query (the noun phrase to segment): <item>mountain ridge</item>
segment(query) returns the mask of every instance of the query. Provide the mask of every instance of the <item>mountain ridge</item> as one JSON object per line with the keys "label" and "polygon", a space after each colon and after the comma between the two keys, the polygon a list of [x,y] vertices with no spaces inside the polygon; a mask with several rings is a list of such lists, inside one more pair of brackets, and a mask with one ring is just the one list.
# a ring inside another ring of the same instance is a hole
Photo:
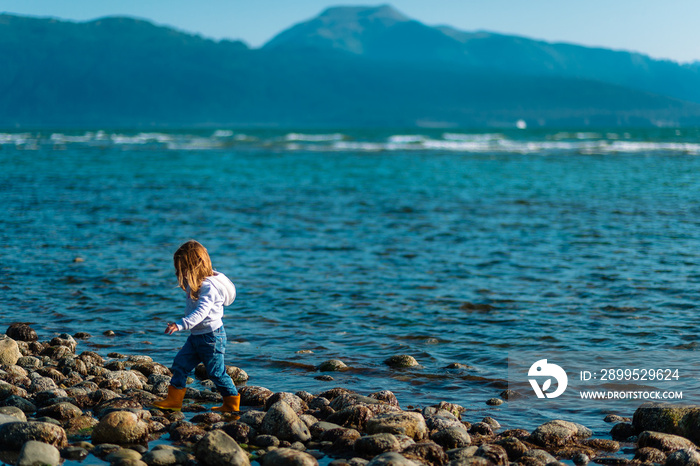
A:
{"label": "mountain ridge", "polygon": [[[440,31],[399,14],[385,5],[368,10],[357,7],[349,13],[367,23],[361,28],[345,25],[351,32],[371,28],[371,35],[349,36],[371,40],[356,53],[331,45],[337,38],[342,46],[353,45],[340,34],[322,47],[264,47],[254,50],[242,42],[210,39],[132,18],[108,17],[82,23],[0,14],[0,58],[6,66],[0,77],[0,127],[90,126],[153,127],[213,126],[394,127],[432,126],[459,127],[513,126],[520,118],[535,126],[635,126],[700,124],[700,104],[595,79],[547,74],[515,73],[493,61],[487,66],[455,65],[453,57],[461,53],[460,44]],[[349,12],[341,9],[327,9],[327,19]],[[487,51],[471,59],[489,59]],[[433,56],[436,44],[443,55]],[[477,32],[478,41],[490,37]],[[407,48],[405,38],[415,44]],[[501,61],[509,65],[507,53]],[[423,55],[431,60],[414,58]]]}

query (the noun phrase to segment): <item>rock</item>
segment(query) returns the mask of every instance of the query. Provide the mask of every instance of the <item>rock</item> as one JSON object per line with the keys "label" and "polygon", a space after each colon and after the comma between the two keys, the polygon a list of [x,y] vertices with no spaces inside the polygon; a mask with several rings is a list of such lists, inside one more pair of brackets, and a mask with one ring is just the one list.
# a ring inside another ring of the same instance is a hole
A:
{"label": "rock", "polygon": [[[0,414],[13,417],[16,421],[18,420],[22,422],[26,422],[27,420],[25,413],[21,409],[17,407],[11,406],[4,406],[0,408]],[[8,419],[8,423],[13,421]]]}
{"label": "rock", "polygon": [[35,370],[43,366],[42,360],[38,358],[33,356],[22,356],[17,360],[16,365],[20,366],[26,370]]}
{"label": "rock", "polygon": [[266,453],[263,457],[261,463],[262,466],[318,466],[318,461],[310,454],[290,448],[279,448]]}
{"label": "rock", "polygon": [[391,406],[399,408],[399,403],[394,393],[388,390],[384,390],[377,392],[371,393],[368,397],[381,401]]}
{"label": "rock", "polygon": [[374,457],[366,466],[418,466],[418,463],[408,459],[398,453],[392,452],[388,452]]}
{"label": "rock", "polygon": [[58,466],[61,460],[61,456],[59,451],[55,446],[45,443],[39,442],[34,440],[30,440],[23,445],[17,462],[17,466]]}
{"label": "rock", "polygon": [[506,452],[508,459],[512,462],[518,461],[518,460],[524,453],[528,451],[528,447],[521,441],[515,437],[505,437],[493,443],[502,446]]}
{"label": "rock", "polygon": [[139,371],[142,374],[147,377],[149,377],[154,374],[157,375],[172,376],[170,369],[163,365],[159,363],[153,362],[144,362],[135,364],[131,368],[131,370]]}
{"label": "rock", "polygon": [[319,419],[312,415],[308,414],[301,414],[303,415],[299,415],[299,417],[309,428],[316,423],[319,422]]}
{"label": "rock", "polygon": [[486,417],[481,421],[489,425],[493,430],[497,430],[501,427],[500,423],[491,417]]}
{"label": "rock", "polygon": [[77,347],[77,343],[75,339],[70,335],[66,333],[63,333],[58,336],[53,338],[48,344],[53,347],[60,346],[65,347],[69,349],[71,353],[75,353]]}
{"label": "rock", "polygon": [[524,460],[528,458],[533,458],[539,461],[545,465],[557,461],[556,458],[549,453],[543,450],[539,449],[531,449],[524,453],[519,460],[522,464]]}
{"label": "rock", "polygon": [[267,410],[274,404],[279,401],[284,401],[294,410],[296,414],[301,414],[308,409],[307,403],[297,396],[291,393],[287,392],[280,392],[274,394],[267,399],[265,403],[265,409]]}
{"label": "rock", "polygon": [[8,337],[16,341],[24,341],[29,342],[38,340],[38,337],[36,331],[30,327],[29,323],[12,323],[8,328],[5,333]]}
{"label": "rock", "polygon": [[365,430],[365,427],[373,415],[372,411],[367,407],[362,405],[357,405],[343,409],[328,416],[326,419],[329,422],[338,424],[344,427],[353,428],[359,430]]}
{"label": "rock", "polygon": [[104,460],[108,462],[112,465],[121,465],[125,463],[129,464],[133,464],[133,462],[141,460],[142,456],[139,452],[128,448],[124,448],[113,452],[107,455]]}
{"label": "rock", "polygon": [[314,424],[309,428],[311,434],[313,438],[317,439],[321,438],[324,432],[335,429],[341,428],[342,426],[334,423],[323,421],[319,421]]}
{"label": "rock", "polygon": [[670,454],[666,459],[664,466],[700,466],[700,452],[694,449],[681,449],[683,450],[678,450]]}
{"label": "rock", "polygon": [[502,399],[498,398],[490,398],[490,399],[486,401],[486,404],[490,406],[498,406],[503,404],[504,402]]}
{"label": "rock", "polygon": [[449,461],[448,457],[444,450],[438,445],[431,441],[426,441],[413,444],[403,450],[401,454],[408,459],[415,460],[420,463],[425,463],[433,465],[444,465]]}
{"label": "rock", "polygon": [[226,433],[234,439],[238,444],[242,443],[247,444],[256,434],[255,430],[249,425],[239,421],[235,421],[228,423],[224,424],[220,429]]}
{"label": "rock", "polygon": [[191,422],[194,423],[213,424],[224,421],[222,415],[216,412],[203,412],[205,413],[198,414],[192,417]]}
{"label": "rock", "polygon": [[11,395],[3,400],[0,404],[6,407],[15,407],[21,410],[25,413],[31,414],[37,411],[37,409],[35,405],[21,396]]}
{"label": "rock", "polygon": [[667,456],[665,453],[658,449],[650,447],[644,447],[636,449],[635,455],[633,459],[640,462],[649,463],[654,463],[663,464],[666,460]]}
{"label": "rock", "polygon": [[700,407],[693,407],[684,415],[679,424],[680,434],[700,445]]}
{"label": "rock", "polygon": [[368,421],[366,428],[368,434],[389,433],[406,435],[417,441],[423,440],[428,437],[428,430],[424,418],[420,413],[408,412],[396,412],[394,413],[388,413],[377,415]]}
{"label": "rock", "polygon": [[122,390],[138,389],[139,390],[143,389],[143,384],[137,375],[137,372],[133,371],[119,370],[121,371],[114,371],[106,375],[106,380],[118,380],[121,384]]}
{"label": "rock", "polygon": [[505,450],[502,446],[494,444],[482,444],[475,453],[475,455],[480,457],[485,458],[497,466],[505,466],[509,464],[508,458],[507,454]]}
{"label": "rock", "polygon": [[695,449],[696,447],[693,442],[683,437],[659,432],[645,431],[639,435],[638,442],[638,448],[649,447],[655,448],[665,452],[669,452],[682,449]]}
{"label": "rock", "polygon": [[249,377],[247,373],[242,369],[234,366],[230,366],[226,365],[226,372],[232,379],[235,383],[244,383],[248,381]]}
{"label": "rock", "polygon": [[183,421],[179,421],[171,424],[168,429],[171,440],[177,442],[188,442],[195,443],[202,439],[206,433],[203,428],[189,422]]}
{"label": "rock", "polygon": [[419,364],[415,358],[409,355],[395,355],[385,360],[384,364],[389,366],[393,368],[407,368],[419,366]]}
{"label": "rock", "polygon": [[279,446],[280,442],[278,438],[272,435],[262,434],[264,435],[259,435],[254,438],[252,442],[254,445],[262,448],[275,447]]}
{"label": "rock", "polygon": [[532,443],[549,448],[554,447],[563,446],[578,440],[590,437],[593,434],[591,430],[579,424],[561,420],[554,420],[545,423],[536,428],[534,432],[531,434],[529,439]]}
{"label": "rock", "polygon": [[60,450],[61,457],[69,460],[76,461],[82,461],[89,453],[87,449],[79,446],[69,446]]}
{"label": "rock", "polygon": [[431,440],[438,444],[446,450],[467,447],[471,445],[471,438],[465,429],[461,427],[452,427],[435,432],[430,436]]}
{"label": "rock", "polygon": [[10,338],[6,337],[2,337],[0,340],[0,365],[15,365],[22,356],[20,352],[19,347],[16,341]]}
{"label": "rock", "polygon": [[488,423],[482,422],[478,422],[471,425],[469,429],[469,433],[473,435],[490,436],[494,435],[492,428]]}
{"label": "rock", "polygon": [[244,411],[239,420],[239,421],[244,423],[250,426],[257,431],[259,431],[262,425],[263,420],[266,414],[266,413],[262,411],[251,410],[249,411]]}
{"label": "rock", "polygon": [[604,422],[609,423],[631,422],[631,418],[624,417],[617,415],[613,414],[609,414],[604,418]]}
{"label": "rock", "polygon": [[189,458],[186,453],[174,447],[167,445],[158,445],[142,456],[141,460],[150,466],[161,466],[182,465],[186,464]]}
{"label": "rock", "polygon": [[135,414],[127,411],[113,411],[106,414],[93,429],[92,436],[93,443],[133,444],[147,440],[148,436],[148,425]]}
{"label": "rock", "polygon": [[291,442],[298,441],[304,442],[310,439],[311,435],[308,428],[304,422],[302,422],[292,408],[285,401],[278,401],[269,408],[264,418],[260,429],[262,433],[273,435],[282,440],[287,440]]}
{"label": "rock", "polygon": [[0,424],[0,450],[10,450],[19,451],[24,444],[31,440],[47,443],[56,447],[61,448],[67,445],[67,439],[66,434],[63,428],[52,423],[30,421],[32,422],[13,422],[4,424]]}
{"label": "rock", "polygon": [[387,433],[380,433],[359,438],[354,444],[354,451],[360,456],[368,458],[372,458],[377,455],[387,452],[397,452],[401,450],[401,446],[397,438],[393,434]]}
{"label": "rock", "polygon": [[433,406],[432,407],[439,411],[442,410],[446,411],[450,413],[458,419],[460,419],[462,413],[466,411],[464,407],[459,405],[442,401],[438,404]]}
{"label": "rock", "polygon": [[677,435],[683,435],[683,430],[680,426],[681,421],[685,415],[689,413],[693,408],[662,403],[648,402],[641,405],[634,413],[632,423],[636,432],[650,431],[667,433]]}
{"label": "rock", "polygon": [[317,369],[322,372],[326,372],[341,371],[348,369],[348,366],[340,360],[334,359],[328,360],[323,362],[317,366]]}
{"label": "rock", "polygon": [[273,392],[266,388],[257,386],[245,386],[238,389],[241,397],[241,405],[246,406],[264,406],[267,399],[273,395]]}
{"label": "rock", "polygon": [[97,445],[91,449],[91,453],[95,456],[101,459],[105,458],[110,454],[121,449],[121,446],[115,444],[103,443],[104,444]]}
{"label": "rock", "polygon": [[219,430],[214,430],[207,433],[195,446],[195,455],[198,462],[204,466],[249,466],[250,462],[247,453],[227,434]]}
{"label": "rock", "polygon": [[98,424],[98,420],[89,415],[83,415],[77,417],[71,418],[64,422],[63,426],[66,431],[67,435],[83,434],[87,432],[91,432],[94,427]]}
{"label": "rock", "polygon": [[[101,418],[109,412],[123,410],[139,410],[144,407],[138,402],[129,398],[122,398],[115,394],[116,398],[110,398],[114,392],[105,390],[101,390],[95,393],[98,397],[106,399],[106,401],[104,401],[95,406],[93,410],[97,416]],[[98,393],[103,393],[105,396],[99,396]]]}
{"label": "rock", "polygon": [[589,456],[582,452],[578,452],[573,455],[571,459],[576,466],[583,466],[587,465],[590,461],[590,460]]}
{"label": "rock", "polygon": [[83,415],[83,411],[79,408],[72,404],[67,402],[60,402],[41,409],[37,411],[37,416],[40,417],[46,416],[61,421],[65,421],[69,419]]}
{"label": "rock", "polygon": [[619,441],[624,441],[636,434],[634,427],[631,423],[624,422],[614,425],[610,432],[612,439]]}
{"label": "rock", "polygon": [[29,392],[36,394],[40,392],[51,392],[55,391],[59,388],[54,381],[54,380],[48,377],[36,377],[32,382],[29,388]]}
{"label": "rock", "polygon": [[467,459],[475,457],[474,455],[479,447],[477,446],[472,446],[468,447],[447,450],[446,452],[450,461],[458,463]]}

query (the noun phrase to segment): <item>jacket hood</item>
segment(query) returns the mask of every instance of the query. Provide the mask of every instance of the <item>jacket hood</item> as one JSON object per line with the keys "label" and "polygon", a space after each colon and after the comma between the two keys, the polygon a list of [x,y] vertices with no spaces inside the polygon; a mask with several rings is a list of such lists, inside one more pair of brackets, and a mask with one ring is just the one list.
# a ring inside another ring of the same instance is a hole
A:
{"label": "jacket hood", "polygon": [[221,293],[224,298],[224,306],[229,306],[234,302],[236,295],[236,289],[234,284],[223,274],[219,272],[214,272],[214,276],[208,277],[214,287]]}

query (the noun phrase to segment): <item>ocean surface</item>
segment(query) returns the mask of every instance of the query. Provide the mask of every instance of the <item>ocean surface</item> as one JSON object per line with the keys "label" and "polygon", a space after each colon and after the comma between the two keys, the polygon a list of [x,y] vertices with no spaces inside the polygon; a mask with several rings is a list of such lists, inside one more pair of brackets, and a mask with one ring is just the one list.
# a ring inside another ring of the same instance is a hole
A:
{"label": "ocean surface", "polygon": [[[616,358],[618,367],[632,364],[624,355],[652,353],[641,360],[654,368],[670,361],[689,365],[680,375],[694,388],[698,385],[690,367],[700,353],[700,130],[677,129],[588,131],[512,130],[483,133],[433,130],[304,132],[285,130],[141,132],[77,131],[7,132],[0,135],[0,196],[4,213],[0,218],[1,327],[16,321],[31,322],[43,341],[58,333],[89,332],[93,337],[79,343],[78,350],[148,355],[168,366],[187,335],[164,335],[166,323],[182,315],[185,294],[177,288],[171,256],[181,243],[194,237],[208,248],[215,268],[231,277],[239,293],[224,319],[229,338],[226,361],[247,371],[250,383],[278,391],[320,391],[342,385],[365,394],[385,389],[395,392],[402,406],[427,406],[444,400],[468,407],[464,419],[475,423],[488,414],[509,428],[532,428],[550,418],[578,421],[604,435],[612,427],[601,420],[608,411],[631,417],[639,401],[611,407],[596,403],[548,409],[532,400],[492,407],[485,404],[508,387],[508,357],[529,353],[551,362],[585,352]],[[334,381],[317,380],[316,364],[340,358],[351,370],[333,373]],[[411,354],[422,366],[403,370],[390,368],[382,361],[396,354]]]}

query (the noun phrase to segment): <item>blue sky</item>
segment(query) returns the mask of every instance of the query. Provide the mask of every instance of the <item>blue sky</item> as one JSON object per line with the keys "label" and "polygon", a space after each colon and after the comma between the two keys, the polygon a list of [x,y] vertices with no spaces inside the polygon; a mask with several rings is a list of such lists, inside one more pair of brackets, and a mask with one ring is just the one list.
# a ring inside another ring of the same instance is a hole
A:
{"label": "blue sky", "polygon": [[329,6],[344,5],[373,5],[389,3],[410,17],[431,25],[447,24],[466,31],[482,30],[527,36],[532,38],[640,52],[651,56],[685,62],[700,60],[700,29],[697,25],[700,14],[700,0],[673,0],[666,2],[654,0],[402,0],[367,2],[312,0],[207,0],[200,2],[184,0],[0,0],[0,12],[54,17],[76,20],[87,20],[110,15],[130,15],[213,38],[241,39],[252,46],[259,46],[287,27],[316,15]]}

